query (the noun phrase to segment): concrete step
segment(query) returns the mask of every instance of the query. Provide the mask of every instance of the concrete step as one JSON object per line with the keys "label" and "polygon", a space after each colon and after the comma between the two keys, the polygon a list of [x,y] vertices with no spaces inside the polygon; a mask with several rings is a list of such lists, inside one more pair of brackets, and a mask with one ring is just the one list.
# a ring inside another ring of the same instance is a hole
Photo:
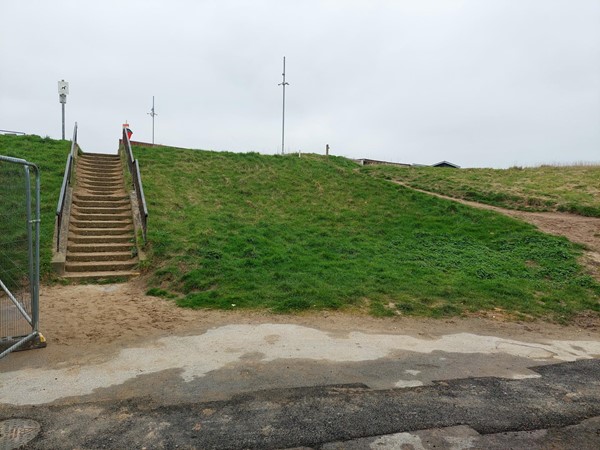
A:
{"label": "concrete step", "polygon": [[121,195],[125,195],[126,191],[125,190],[125,185],[126,184],[122,183],[117,186],[112,187],[108,186],[98,186],[91,184],[85,182],[85,180],[80,180],[76,187],[76,192],[90,191],[91,190],[100,192],[104,195],[115,195],[111,192],[119,193]]}
{"label": "concrete step", "polygon": [[70,240],[68,244],[68,252],[73,254],[76,253],[100,253],[106,252],[110,253],[115,252],[128,252],[131,256],[131,251],[134,247],[133,243],[128,242],[118,243],[108,242],[110,243],[75,243]]}
{"label": "concrete step", "polygon": [[129,212],[131,209],[131,205],[129,199],[111,200],[104,201],[102,200],[80,200],[74,198],[72,202],[74,211],[76,209],[99,208],[105,211],[112,210],[127,209]]}
{"label": "concrete step", "polygon": [[79,162],[98,163],[118,163],[121,161],[117,154],[113,157],[108,158],[102,157],[87,157],[83,156],[78,159]]}
{"label": "concrete step", "polygon": [[123,180],[123,176],[119,174],[120,175],[115,175],[104,173],[95,172],[94,174],[88,173],[83,173],[79,172],[77,175],[79,180],[83,180],[87,183],[119,183]]}
{"label": "concrete step", "polygon": [[87,236],[96,236],[119,235],[125,235],[129,236],[133,239],[133,226],[129,225],[129,226],[110,228],[79,228],[74,226],[69,229],[74,235]]}
{"label": "concrete step", "polygon": [[113,195],[100,194],[96,195],[88,193],[78,192],[74,192],[74,202],[81,201],[108,202],[121,202],[125,201],[129,202],[129,198],[126,194],[122,193],[117,194]]}
{"label": "concrete step", "polygon": [[112,155],[114,156],[106,157],[91,157],[81,156],[79,159],[80,162],[97,163],[119,163],[121,158],[117,155]]}
{"label": "concrete step", "polygon": [[101,221],[103,222],[96,221],[92,221],[80,220],[76,219],[69,222],[76,228],[120,228],[128,226],[132,224],[132,219],[120,221],[113,220],[109,221]]}
{"label": "concrete step", "polygon": [[66,272],[62,277],[75,281],[87,281],[91,280],[100,281],[109,281],[116,282],[129,279],[133,277],[139,276],[139,272],[135,271],[125,270],[119,271],[109,271],[87,272]]}
{"label": "concrete step", "polygon": [[79,188],[78,193],[85,195],[108,195],[112,197],[116,195],[116,194],[120,194],[121,196],[125,195],[125,190],[122,186],[118,189],[97,188],[90,186],[87,186]]}
{"label": "concrete step", "polygon": [[125,191],[122,189],[119,191],[112,192],[106,191],[99,191],[91,189],[82,189],[77,191],[79,194],[84,195],[95,196],[98,201],[101,201],[106,198],[110,199],[117,197],[121,199],[126,195]]}
{"label": "concrete step", "polygon": [[117,172],[122,173],[122,167],[120,163],[112,164],[106,164],[102,163],[98,164],[94,164],[80,161],[77,165],[77,169],[83,169],[95,173],[102,173],[106,172],[117,173]]}
{"label": "concrete step", "polygon": [[111,167],[121,166],[122,164],[120,160],[107,160],[97,161],[86,159],[79,159],[77,162],[78,166],[81,165],[91,166],[94,167],[98,166],[98,167],[102,166]]}
{"label": "concrete step", "polygon": [[86,208],[124,208],[130,206],[129,198],[125,199],[116,199],[104,201],[102,200],[82,200],[74,196],[73,200],[73,204],[77,207]]}
{"label": "concrete step", "polygon": [[119,162],[119,164],[90,164],[83,162],[77,163],[77,171],[84,171],[87,173],[99,174],[102,173],[108,173],[112,175],[116,175],[122,172],[122,167]]}
{"label": "concrete step", "polygon": [[84,165],[90,167],[108,167],[113,168],[118,167],[120,168],[122,164],[120,160],[95,161],[93,160],[81,159],[76,163],[79,165]]}
{"label": "concrete step", "polygon": [[94,185],[87,183],[83,180],[78,183],[77,188],[81,190],[92,191],[104,193],[108,193],[109,194],[115,192],[124,192],[123,184],[116,185],[116,186]]}
{"label": "concrete step", "polygon": [[123,177],[95,177],[87,176],[79,174],[79,181],[92,185],[111,185],[109,186],[118,185],[123,185]]}
{"label": "concrete step", "polygon": [[93,214],[77,212],[72,212],[71,216],[78,220],[85,221],[96,221],[100,222],[117,221],[126,221],[131,219],[131,212],[128,214],[117,214],[113,212],[105,214]]}
{"label": "concrete step", "polygon": [[77,170],[81,170],[80,169],[95,173],[99,169],[106,169],[112,172],[119,173],[123,173],[123,167],[120,162],[116,164],[97,164],[84,161],[79,161],[77,164]]}
{"label": "concrete step", "polygon": [[77,175],[79,181],[84,181],[90,183],[100,182],[117,183],[123,183],[124,181],[122,176],[113,175],[105,172],[100,173],[96,173],[93,175],[79,171]]}
{"label": "concrete step", "polygon": [[119,252],[93,252],[89,253],[77,252],[72,252],[68,250],[67,252],[66,261],[69,262],[102,262],[100,263],[109,262],[128,261],[134,258],[131,251]]}
{"label": "concrete step", "polygon": [[65,264],[65,272],[92,272],[115,271],[131,270],[137,265],[137,258],[129,261],[116,261],[94,262],[71,262],[67,261]]}
{"label": "concrete step", "polygon": [[132,211],[131,210],[130,205],[125,205],[117,207],[100,207],[102,206],[94,207],[87,207],[83,206],[73,205],[72,214],[95,214],[108,215],[112,214],[121,215],[131,215]]}
{"label": "concrete step", "polygon": [[85,184],[92,186],[124,186],[123,179],[114,180],[98,179],[91,180],[85,177],[79,176],[78,179],[78,185]]}
{"label": "concrete step", "polygon": [[81,158],[93,158],[104,159],[102,158],[111,159],[119,159],[119,154],[103,153],[85,152],[80,155]]}
{"label": "concrete step", "polygon": [[91,235],[69,234],[68,240],[71,245],[87,245],[91,246],[108,245],[127,245],[130,247],[134,245],[133,243],[134,239],[133,233],[124,233],[126,234],[114,235]]}
{"label": "concrete step", "polygon": [[119,191],[123,192],[125,191],[124,187],[124,183],[119,182],[117,183],[91,183],[86,180],[79,180],[77,187],[78,190],[93,190],[109,192],[115,192]]}

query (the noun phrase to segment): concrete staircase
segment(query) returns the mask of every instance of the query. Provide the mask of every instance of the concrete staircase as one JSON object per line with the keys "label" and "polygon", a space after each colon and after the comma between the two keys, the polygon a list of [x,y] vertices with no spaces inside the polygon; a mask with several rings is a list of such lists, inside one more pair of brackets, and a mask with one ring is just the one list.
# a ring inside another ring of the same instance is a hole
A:
{"label": "concrete staircase", "polygon": [[76,184],[73,194],[66,257],[64,278],[79,280],[104,280],[128,278],[139,274],[135,269],[138,262],[135,251],[134,231],[130,199],[125,189],[122,166],[118,155],[84,154],[78,158],[76,170]]}

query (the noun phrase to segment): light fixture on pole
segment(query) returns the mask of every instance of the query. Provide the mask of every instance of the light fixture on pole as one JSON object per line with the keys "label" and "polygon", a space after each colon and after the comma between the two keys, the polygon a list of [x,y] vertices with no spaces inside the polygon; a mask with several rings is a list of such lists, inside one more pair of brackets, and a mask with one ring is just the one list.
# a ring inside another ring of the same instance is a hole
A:
{"label": "light fixture on pole", "polygon": [[154,145],[154,135],[155,128],[154,123],[155,125],[155,121],[154,119],[157,114],[155,112],[155,105],[154,101],[155,97],[153,95],[153,98],[151,111],[152,112],[146,113],[152,117],[152,144]]}
{"label": "light fixture on pole", "polygon": [[283,79],[282,83],[278,84],[279,86],[283,86],[283,99],[282,122],[282,148],[281,152],[283,156],[284,153],[285,131],[285,89],[287,85],[289,85],[290,84],[286,82],[285,77],[286,76],[285,71],[285,61],[286,59],[284,55],[283,60],[283,71],[282,75]]}
{"label": "light fixture on pole", "polygon": [[58,81],[58,85],[59,101],[61,103],[62,113],[62,140],[65,140],[65,107],[67,96],[69,93],[69,83],[64,80],[60,80],[62,81]]}

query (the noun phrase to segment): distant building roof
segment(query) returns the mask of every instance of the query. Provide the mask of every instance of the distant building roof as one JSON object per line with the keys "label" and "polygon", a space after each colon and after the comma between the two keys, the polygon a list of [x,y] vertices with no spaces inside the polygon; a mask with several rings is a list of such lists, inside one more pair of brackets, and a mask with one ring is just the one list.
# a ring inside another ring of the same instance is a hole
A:
{"label": "distant building roof", "polygon": [[460,168],[460,166],[450,162],[446,161],[442,161],[437,163],[430,166],[422,164],[412,164],[395,162],[376,160],[364,158],[354,159],[355,162],[361,165],[389,165],[405,167],[439,167]]}
{"label": "distant building roof", "polygon": [[455,168],[459,168],[461,167],[453,163],[446,161],[442,161],[432,165],[432,167],[444,167]]}

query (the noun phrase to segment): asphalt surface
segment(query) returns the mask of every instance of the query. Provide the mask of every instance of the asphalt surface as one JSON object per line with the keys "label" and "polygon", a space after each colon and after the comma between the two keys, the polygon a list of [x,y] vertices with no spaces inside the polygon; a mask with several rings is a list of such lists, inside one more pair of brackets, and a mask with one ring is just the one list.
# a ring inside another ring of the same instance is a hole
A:
{"label": "asphalt surface", "polygon": [[317,449],[398,448],[420,449],[435,448],[563,448],[600,449],[600,360],[588,359],[529,368],[540,377],[515,380],[492,377],[453,379],[411,388],[372,389],[363,384],[351,384],[307,387],[292,389],[272,389],[234,396],[228,400],[203,402],[196,401],[165,405],[150,397],[137,397],[121,401],[101,401],[60,405],[21,406],[4,404],[0,408],[0,421],[23,419],[39,424],[39,430],[25,448],[38,449],[131,448],[268,449],[305,447]]}
{"label": "asphalt surface", "polygon": [[379,321],[340,316],[335,321],[311,319],[310,325],[287,323],[288,317],[274,324],[268,316],[254,323],[239,323],[206,324],[202,329],[194,320],[187,332],[148,335],[140,341],[106,339],[101,343],[81,345],[49,344],[47,348],[12,354],[0,361],[0,450],[19,448],[44,449],[148,448],[255,449],[311,448],[316,449],[394,449],[547,448],[600,449],[600,335],[592,331],[547,325],[533,329],[526,325],[476,321],[460,323]]}

